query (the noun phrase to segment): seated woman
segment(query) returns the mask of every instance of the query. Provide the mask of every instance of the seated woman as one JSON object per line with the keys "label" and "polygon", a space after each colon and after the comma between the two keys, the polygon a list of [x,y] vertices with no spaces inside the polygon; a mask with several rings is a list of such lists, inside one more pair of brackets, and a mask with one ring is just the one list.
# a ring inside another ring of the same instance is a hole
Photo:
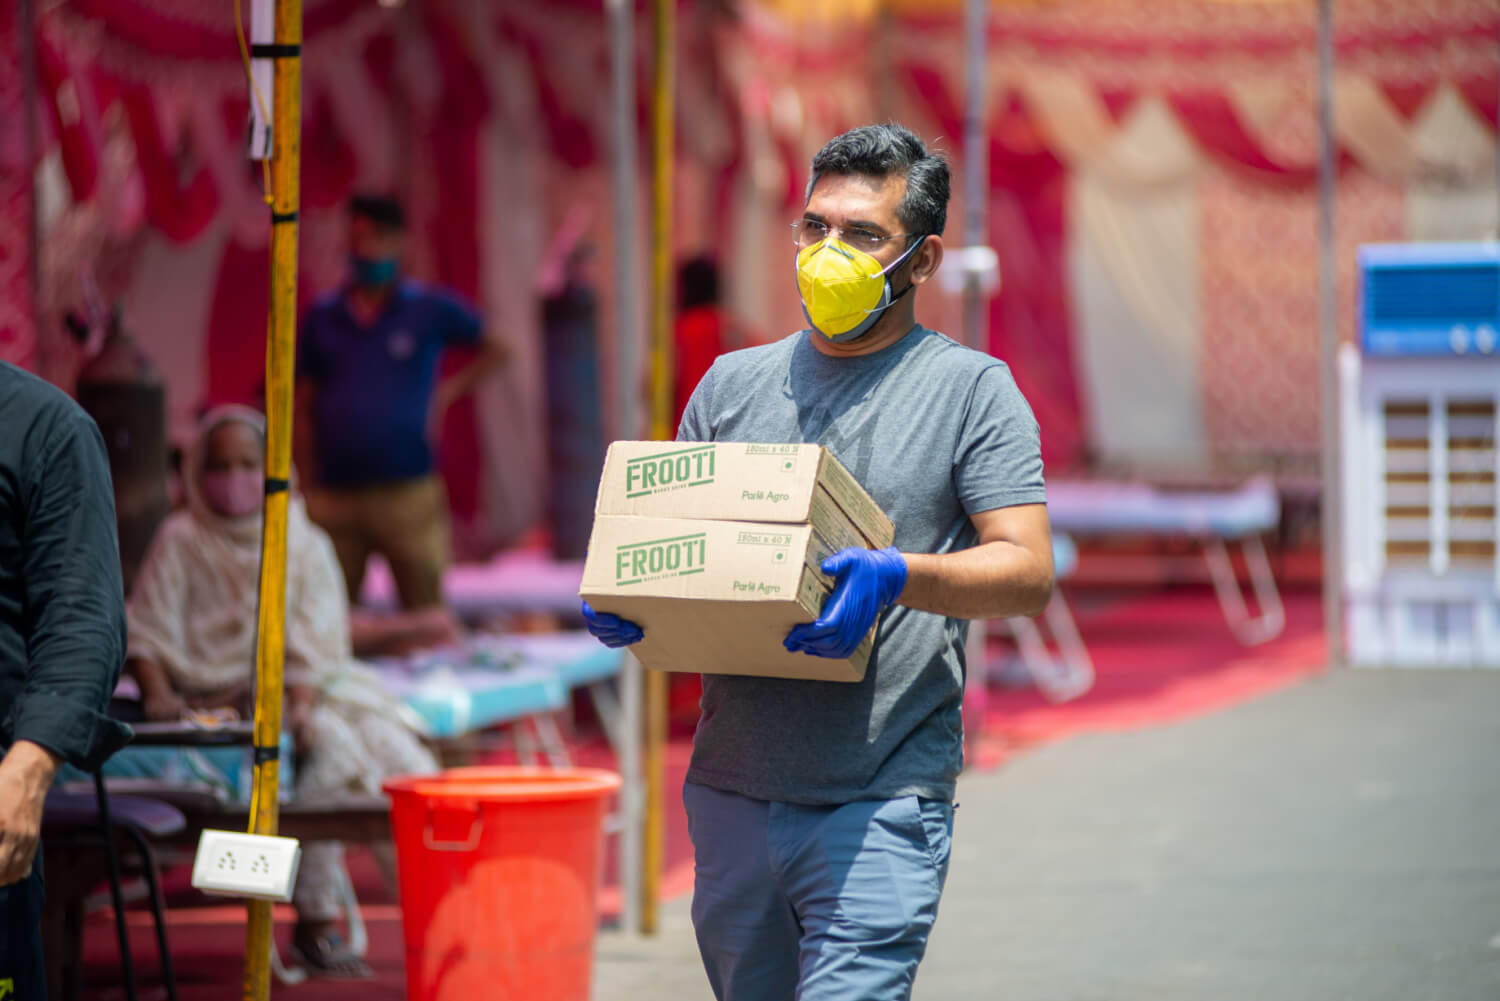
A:
{"label": "seated woman", "polygon": [[[174,720],[187,710],[232,708],[249,715],[253,691],[265,445],[264,418],[247,408],[225,407],[206,414],[185,459],[184,486],[188,506],[164,521],[142,567],[128,606],[129,649],[127,666],[137,680],[148,720]],[[416,736],[412,718],[351,655],[349,615],[341,573],[328,537],[308,520],[300,498],[292,497],[288,522],[284,722],[297,747],[294,798],[314,800],[350,793],[378,794],[385,776],[437,771],[437,762]],[[305,844],[293,901],[299,916],[292,944],[312,971],[326,976],[370,976],[369,967],[349,950],[336,931],[343,846],[336,841]]]}

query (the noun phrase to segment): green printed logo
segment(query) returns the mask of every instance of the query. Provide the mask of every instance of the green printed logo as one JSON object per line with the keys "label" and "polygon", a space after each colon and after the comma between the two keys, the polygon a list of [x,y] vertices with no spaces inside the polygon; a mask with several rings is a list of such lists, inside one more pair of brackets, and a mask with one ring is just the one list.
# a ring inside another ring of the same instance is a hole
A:
{"label": "green printed logo", "polygon": [[5,978],[0,980],[0,1001],[4,1001],[8,999],[14,998],[14,978]]}
{"label": "green printed logo", "polygon": [[632,585],[648,580],[691,575],[703,572],[706,556],[706,533],[701,533],[617,546],[616,557],[616,586]]}
{"label": "green printed logo", "polygon": [[715,447],[710,444],[628,460],[626,467],[626,497],[632,498],[672,489],[696,486],[713,482],[715,471]]}

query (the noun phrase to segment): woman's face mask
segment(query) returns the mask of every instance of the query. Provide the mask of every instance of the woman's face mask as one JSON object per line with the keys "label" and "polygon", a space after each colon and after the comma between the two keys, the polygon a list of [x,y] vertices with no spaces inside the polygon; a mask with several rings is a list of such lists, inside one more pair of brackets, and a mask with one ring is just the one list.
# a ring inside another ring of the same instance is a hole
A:
{"label": "woman's face mask", "polygon": [[201,486],[205,499],[216,512],[225,517],[236,518],[256,513],[261,509],[264,493],[264,475],[262,470],[256,469],[237,468],[219,471],[205,471],[201,478]]}
{"label": "woman's face mask", "polygon": [[253,514],[261,509],[264,492],[264,443],[258,431],[246,423],[228,419],[213,428],[205,442],[199,484],[205,502],[222,517],[235,518]]}

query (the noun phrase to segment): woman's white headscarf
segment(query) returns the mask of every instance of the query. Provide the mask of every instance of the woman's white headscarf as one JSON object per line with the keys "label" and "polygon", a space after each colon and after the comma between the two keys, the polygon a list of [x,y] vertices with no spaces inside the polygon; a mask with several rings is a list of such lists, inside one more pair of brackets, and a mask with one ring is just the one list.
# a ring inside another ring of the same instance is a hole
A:
{"label": "woman's white headscarf", "polygon": [[[204,494],[201,483],[210,442],[215,431],[226,424],[237,423],[248,427],[259,439],[263,458],[266,444],[266,422],[264,416],[249,407],[237,405],[225,405],[213,409],[202,417],[185,457],[183,488],[188,510],[201,525],[238,545],[253,549],[258,562],[261,537],[262,515],[261,510],[239,517],[225,516],[213,508]],[[299,496],[293,493],[289,523],[300,520],[299,532],[307,527],[305,508]],[[295,470],[291,482],[296,483]]]}
{"label": "woman's white headscarf", "polygon": [[[178,691],[213,692],[241,684],[253,675],[257,628],[262,512],[229,518],[214,510],[202,493],[201,479],[210,436],[221,425],[236,421],[254,430],[264,444],[265,420],[259,413],[246,407],[225,406],[205,414],[185,456],[183,481],[188,510],[173,514],[160,528],[140,571],[128,608],[130,656],[153,660],[165,669]],[[288,613],[287,630],[288,682],[307,681],[328,663],[349,659],[348,614],[342,578],[326,537],[312,527],[300,498],[294,494],[289,505],[287,559]]]}

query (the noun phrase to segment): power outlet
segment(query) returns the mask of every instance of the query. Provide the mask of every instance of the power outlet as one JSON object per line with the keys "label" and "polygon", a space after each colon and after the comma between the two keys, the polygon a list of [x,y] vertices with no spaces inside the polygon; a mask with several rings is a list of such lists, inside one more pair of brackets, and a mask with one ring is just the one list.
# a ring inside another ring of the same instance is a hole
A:
{"label": "power outlet", "polygon": [[200,837],[191,882],[194,887],[210,894],[282,901],[290,900],[300,860],[300,845],[296,839],[217,830],[204,830]]}

